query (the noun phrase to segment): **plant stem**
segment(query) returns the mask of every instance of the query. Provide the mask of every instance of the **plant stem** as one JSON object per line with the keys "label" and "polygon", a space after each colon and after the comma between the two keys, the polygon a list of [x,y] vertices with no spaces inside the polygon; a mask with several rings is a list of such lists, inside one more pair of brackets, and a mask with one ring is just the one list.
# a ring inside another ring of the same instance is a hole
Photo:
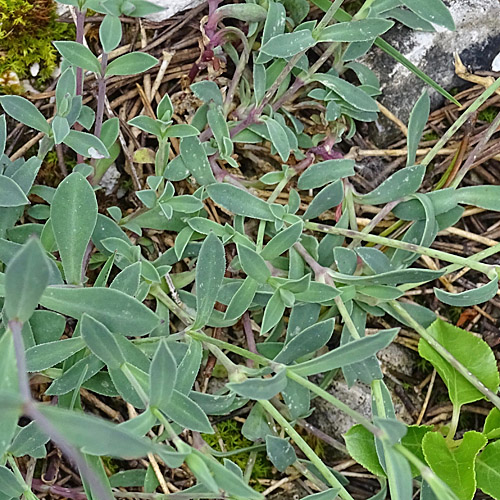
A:
{"label": "plant stem", "polygon": [[394,300],[389,302],[389,303],[396,312],[407,321],[410,326],[439,354],[459,372],[463,377],[489,400],[500,410],[500,398],[488,388],[447,350],[433,337],[428,333],[426,329],[415,320],[397,301]]}
{"label": "plant stem", "polygon": [[125,362],[120,368],[120,369],[126,377],[134,389],[144,405],[147,406],[149,403],[149,398],[140,384],[128,367]]}
{"label": "plant stem", "polygon": [[453,403],[452,417],[449,430],[447,435],[446,438],[448,445],[452,443],[457,430],[460,416],[460,405],[454,404]]}
{"label": "plant stem", "polygon": [[[85,19],[86,11],[82,11],[76,7],[75,11],[76,21],[76,42],[82,44],[84,39],[84,23]],[[83,95],[83,72],[82,68],[78,67],[76,69],[76,95]]]}
{"label": "plant stem", "polygon": [[295,443],[313,464],[328,482],[335,488],[340,489],[339,496],[345,500],[353,500],[352,496],[347,491],[344,487],[312,449],[294,428],[268,400],[259,400],[259,404],[271,415],[295,442]]}
{"label": "plant stem", "polygon": [[350,315],[349,314],[347,309],[341,297],[342,296],[336,296],[334,300],[336,305],[343,320],[350,334],[353,338],[357,340],[362,339]]}
{"label": "plant stem", "polygon": [[101,73],[99,76],[98,85],[97,107],[94,134],[96,137],[100,138],[102,128],[104,111],[106,92],[106,81],[105,74],[107,66],[108,58],[108,53],[103,52],[101,62]]}
{"label": "plant stem", "polygon": [[341,6],[344,0],[335,0],[331,5],[321,20],[313,31],[313,33],[318,34],[331,22],[338,10]]}
{"label": "plant stem", "polygon": [[470,257],[465,258],[430,248],[397,240],[390,239],[380,236],[362,233],[362,232],[339,228],[311,222],[306,222],[305,227],[312,230],[330,234],[340,235],[351,238],[356,238],[373,243],[400,249],[416,253],[460,265],[460,267],[469,267],[488,275],[494,270],[493,266],[476,262]]}

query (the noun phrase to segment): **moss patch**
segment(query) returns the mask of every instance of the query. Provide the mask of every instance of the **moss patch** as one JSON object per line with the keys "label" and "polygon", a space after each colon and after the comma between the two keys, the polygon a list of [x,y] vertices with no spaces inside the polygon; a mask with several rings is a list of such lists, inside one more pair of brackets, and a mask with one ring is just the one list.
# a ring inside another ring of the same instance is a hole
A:
{"label": "moss patch", "polygon": [[41,86],[49,78],[56,67],[58,54],[52,43],[55,40],[70,40],[75,38],[75,29],[73,24],[61,23],[57,22],[56,5],[53,0],[0,0],[0,93],[22,93],[22,88],[16,79],[20,80],[31,77],[30,68],[35,64],[39,64],[39,71],[36,77],[35,84]]}

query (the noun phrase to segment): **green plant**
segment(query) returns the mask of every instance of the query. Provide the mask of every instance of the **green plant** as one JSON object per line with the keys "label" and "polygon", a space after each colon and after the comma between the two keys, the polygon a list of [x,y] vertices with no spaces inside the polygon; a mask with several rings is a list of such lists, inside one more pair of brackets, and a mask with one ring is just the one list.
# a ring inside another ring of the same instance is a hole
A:
{"label": "green plant", "polygon": [[[346,479],[328,467],[294,425],[311,413],[311,398],[319,396],[357,421],[345,438],[351,456],[381,479],[380,497],[408,500],[413,497],[413,476],[418,478],[423,498],[471,499],[478,487],[498,498],[496,474],[500,420],[499,376],[491,348],[470,334],[441,321],[425,307],[401,300],[405,291],[466,267],[485,275],[489,282],[473,290],[452,294],[436,288],[436,297],[444,303],[461,308],[487,301],[498,292],[498,268],[481,261],[499,251],[495,246],[468,258],[430,248],[439,231],[456,224],[467,204],[500,212],[498,186],[458,187],[471,165],[465,162],[448,189],[418,193],[428,164],[459,127],[500,87],[499,79],[474,102],[418,165],[415,154],[429,115],[430,101],[425,92],[416,104],[409,122],[407,165],[368,194],[357,193],[350,182],[355,166],[333,146],[354,133],[357,122],[377,119],[379,82],[372,72],[354,60],[375,44],[412,67],[379,37],[401,17],[431,30],[430,21],[452,29],[454,23],[441,0],[365,1],[353,19],[340,8],[342,0],[313,2],[327,11],[319,21],[307,20],[308,0],[220,5],[218,0],[209,0],[209,14],[205,20],[202,56],[190,73],[193,78],[223,57],[232,62],[235,72],[224,91],[216,81],[201,79],[190,86],[202,104],[190,124],[173,124],[174,108],[168,95],[164,95],[152,116],[139,115],[128,122],[158,144],[153,159],[147,150],[135,153],[154,161],[154,175],[133,180],[141,207],[125,216],[117,205],[100,214],[94,187],[118,153],[119,119],[103,119],[108,76],[142,73],[158,62],[146,53],[132,53],[107,61],[122,39],[120,15],[143,15],[156,9],[144,0],[64,0],[76,8],[76,42],[54,42],[64,61],[56,89],[56,114],[49,120],[30,102],[18,96],[0,96],[0,104],[10,117],[43,134],[37,156],[13,161],[3,154],[7,135],[5,115],[0,117],[0,262],[0,296],[4,299],[0,348],[2,420],[0,446],[0,491],[8,497],[35,498],[14,457],[43,457],[49,437],[79,469],[87,498],[112,499],[125,476],[129,485],[144,486],[148,498],[263,498],[248,482],[251,475],[202,439],[215,433],[209,418],[252,406],[241,429],[253,454],[264,447],[271,462],[281,472],[292,466],[321,492],[305,498],[351,500]],[[419,350],[446,382],[455,411],[446,437],[426,426],[407,426],[398,420],[375,353],[394,341],[398,327],[365,335],[368,314],[389,317],[420,334]],[[186,464],[199,483],[173,496],[154,493],[157,483],[150,470],[121,471],[108,478],[103,463],[110,457],[129,459],[157,455],[170,469]],[[359,380],[372,386],[373,419],[365,418],[308,377],[325,373],[325,381],[339,368],[350,386]],[[238,166],[234,153],[244,143],[267,144],[283,166],[253,181],[229,173],[225,166]],[[119,426],[81,411],[80,388],[111,397],[120,397],[140,412]],[[55,188],[34,183],[42,162],[55,145],[63,143],[81,158],[71,173]],[[468,432],[461,441],[454,438],[462,404],[487,398],[494,405],[483,432]],[[201,392],[195,380],[208,353],[225,369],[226,384],[214,393]],[[295,100],[315,102],[325,130],[312,138],[286,105]],[[100,59],[82,43],[85,10],[91,8],[102,15]],[[174,246],[150,261],[150,240],[135,238],[150,229],[176,234]],[[58,397],[57,407],[33,400],[28,377],[37,372],[53,381],[44,394]],[[409,225],[400,239],[373,234],[374,227],[390,212]],[[82,104],[83,70],[95,72],[98,83],[96,110]],[[240,323],[244,329],[246,348],[210,334],[213,328],[223,331]],[[356,220],[356,204],[382,206],[377,216],[360,232]],[[449,264],[437,272],[413,266],[421,254]],[[208,199],[224,210],[223,223],[211,219],[204,203]],[[339,348],[328,348],[336,320],[342,324]],[[333,208],[337,219],[335,226],[318,222],[318,217]],[[321,43],[328,44],[319,59],[309,59],[309,50]],[[170,160],[170,138],[180,139],[180,154]],[[302,212],[301,193],[312,191],[315,197]],[[254,193],[263,185],[274,189],[266,201]],[[349,69],[357,74],[359,86],[340,77]],[[192,186],[192,194],[178,194],[180,180]],[[41,222],[23,224],[25,209]],[[457,482],[448,470],[455,465],[464,476]],[[21,414],[33,421],[28,427],[17,427]],[[494,119],[485,140],[498,128],[500,116]],[[45,203],[30,205],[29,195],[38,195]],[[335,62],[323,73],[331,55]],[[277,203],[285,191],[287,203]],[[258,324],[258,343],[252,329]],[[78,125],[93,133],[74,130]]]}

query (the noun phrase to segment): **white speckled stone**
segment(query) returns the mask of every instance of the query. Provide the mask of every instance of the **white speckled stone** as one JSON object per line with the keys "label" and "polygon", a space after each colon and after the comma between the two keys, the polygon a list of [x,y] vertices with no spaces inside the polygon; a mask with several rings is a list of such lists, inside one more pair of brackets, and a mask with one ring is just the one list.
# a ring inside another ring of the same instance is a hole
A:
{"label": "white speckled stone", "polygon": [[155,4],[161,6],[165,8],[165,10],[147,17],[153,21],[162,21],[171,17],[178,12],[179,12],[196,7],[204,2],[206,0],[148,0]]}

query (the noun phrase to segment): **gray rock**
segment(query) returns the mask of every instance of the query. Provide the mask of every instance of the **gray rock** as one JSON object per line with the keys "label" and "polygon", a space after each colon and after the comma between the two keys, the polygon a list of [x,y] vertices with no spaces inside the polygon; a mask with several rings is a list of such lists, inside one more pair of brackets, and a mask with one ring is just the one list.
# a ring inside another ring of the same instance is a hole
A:
{"label": "gray rock", "polygon": [[165,7],[165,10],[147,17],[153,21],[162,21],[171,17],[178,12],[179,12],[196,7],[206,0],[148,0],[153,3],[160,6]]}
{"label": "gray rock", "polygon": [[[490,71],[494,59],[500,51],[500,2],[496,0],[445,0],[455,21],[457,29],[453,32],[437,26],[436,32],[413,31],[399,25],[392,29],[384,38],[412,62],[447,90],[457,87],[464,89],[468,84],[456,76],[454,70],[454,53],[458,52],[464,64],[474,72],[479,70]],[[375,47],[362,61],[375,71],[381,80],[383,95],[379,100],[399,118],[407,123],[411,109],[426,85],[420,79],[379,49]],[[386,146],[399,134],[394,126],[382,117],[377,123],[374,139],[380,147]],[[433,90],[430,92],[432,105],[434,109],[443,104],[444,98]]]}

